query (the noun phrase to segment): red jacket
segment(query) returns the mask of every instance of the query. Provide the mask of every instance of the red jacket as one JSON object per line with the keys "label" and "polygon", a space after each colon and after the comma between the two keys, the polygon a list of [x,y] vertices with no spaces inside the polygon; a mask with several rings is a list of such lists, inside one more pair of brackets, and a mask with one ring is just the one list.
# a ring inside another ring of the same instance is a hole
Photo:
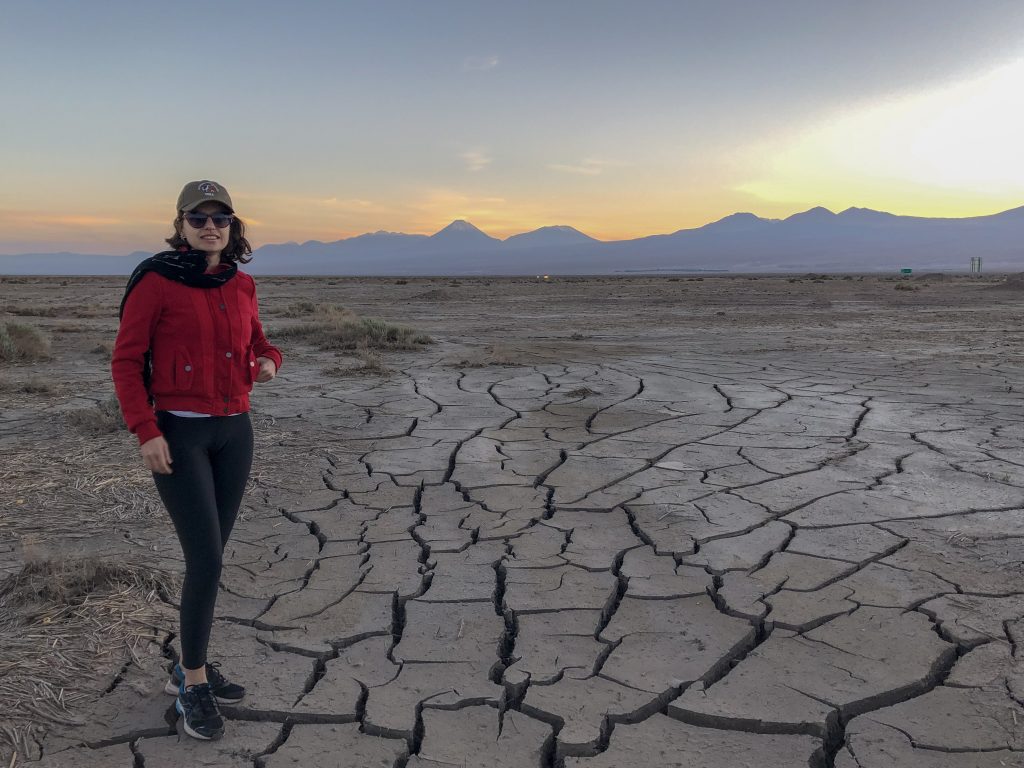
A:
{"label": "red jacket", "polygon": [[[112,356],[111,369],[116,392],[127,425],[141,444],[162,434],[156,424],[155,410],[188,410],[217,416],[249,411],[249,393],[259,369],[256,357],[268,357],[280,368],[282,360],[279,350],[267,341],[259,319],[254,280],[242,271],[217,288],[191,287],[148,271],[127,297]],[[152,350],[152,378],[149,394],[144,388],[142,373],[145,351]],[[151,407],[149,395],[156,401]]]}

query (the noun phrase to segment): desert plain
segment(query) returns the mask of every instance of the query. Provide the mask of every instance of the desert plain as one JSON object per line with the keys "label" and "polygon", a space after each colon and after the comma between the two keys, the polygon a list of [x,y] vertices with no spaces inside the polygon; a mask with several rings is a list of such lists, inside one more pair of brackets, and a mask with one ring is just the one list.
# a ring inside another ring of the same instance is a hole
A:
{"label": "desert plain", "polygon": [[[936,275],[689,276],[571,278],[262,278],[258,284],[264,327],[286,356],[278,378],[253,393],[257,454],[249,492],[226,555],[210,657],[250,691],[242,703],[224,708],[228,734],[213,743],[182,736],[164,685],[175,657],[176,604],[182,566],[178,545],[130,435],[116,424],[108,366],[123,278],[0,278],[0,323],[32,325],[50,342],[36,361],[2,363],[0,389],[0,764],[45,768],[344,767],[616,768],[642,766],[729,768],[992,768],[1024,765],[1024,357],[1024,288],[1013,278]],[[434,340],[413,350],[335,351],[287,333],[327,304],[411,327]]]}

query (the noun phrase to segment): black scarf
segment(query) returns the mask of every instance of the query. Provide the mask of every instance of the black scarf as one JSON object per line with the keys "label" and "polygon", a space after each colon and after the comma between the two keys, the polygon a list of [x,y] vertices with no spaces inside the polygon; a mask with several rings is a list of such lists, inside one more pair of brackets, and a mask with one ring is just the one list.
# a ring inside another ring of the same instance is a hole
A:
{"label": "black scarf", "polygon": [[[166,278],[180,282],[192,287],[213,288],[223,285],[237,275],[237,263],[231,263],[228,269],[210,274],[206,274],[207,264],[206,254],[200,251],[189,250],[187,251],[165,251],[143,260],[133,271],[128,281],[119,309],[119,318],[123,317],[124,306],[129,295],[147,272],[153,271]],[[145,389],[149,392],[152,375],[152,354],[148,349],[144,355],[142,376]]]}
{"label": "black scarf", "polygon": [[128,281],[119,309],[119,319],[123,316],[124,307],[128,296],[147,272],[154,271],[164,277],[193,287],[214,288],[225,284],[237,275],[237,263],[231,263],[228,269],[212,274],[206,274],[207,265],[206,254],[200,251],[190,250],[188,251],[165,251],[143,260],[133,271]]}

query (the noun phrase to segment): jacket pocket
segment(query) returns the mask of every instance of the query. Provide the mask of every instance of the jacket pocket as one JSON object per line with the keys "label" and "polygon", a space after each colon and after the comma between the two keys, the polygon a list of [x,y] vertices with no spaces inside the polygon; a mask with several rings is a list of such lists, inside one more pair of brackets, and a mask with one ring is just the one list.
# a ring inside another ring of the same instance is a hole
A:
{"label": "jacket pocket", "polygon": [[191,390],[194,380],[194,366],[187,351],[183,349],[179,349],[175,351],[174,360],[174,367],[173,380],[175,389],[180,391]]}

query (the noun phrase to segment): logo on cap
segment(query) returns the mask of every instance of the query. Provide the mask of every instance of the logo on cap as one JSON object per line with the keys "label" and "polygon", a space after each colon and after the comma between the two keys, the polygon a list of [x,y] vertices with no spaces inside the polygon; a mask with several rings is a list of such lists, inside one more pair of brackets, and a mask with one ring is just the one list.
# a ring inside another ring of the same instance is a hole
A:
{"label": "logo on cap", "polygon": [[198,185],[198,190],[205,195],[210,196],[216,195],[219,191],[218,187],[213,183],[209,181],[204,181]]}

